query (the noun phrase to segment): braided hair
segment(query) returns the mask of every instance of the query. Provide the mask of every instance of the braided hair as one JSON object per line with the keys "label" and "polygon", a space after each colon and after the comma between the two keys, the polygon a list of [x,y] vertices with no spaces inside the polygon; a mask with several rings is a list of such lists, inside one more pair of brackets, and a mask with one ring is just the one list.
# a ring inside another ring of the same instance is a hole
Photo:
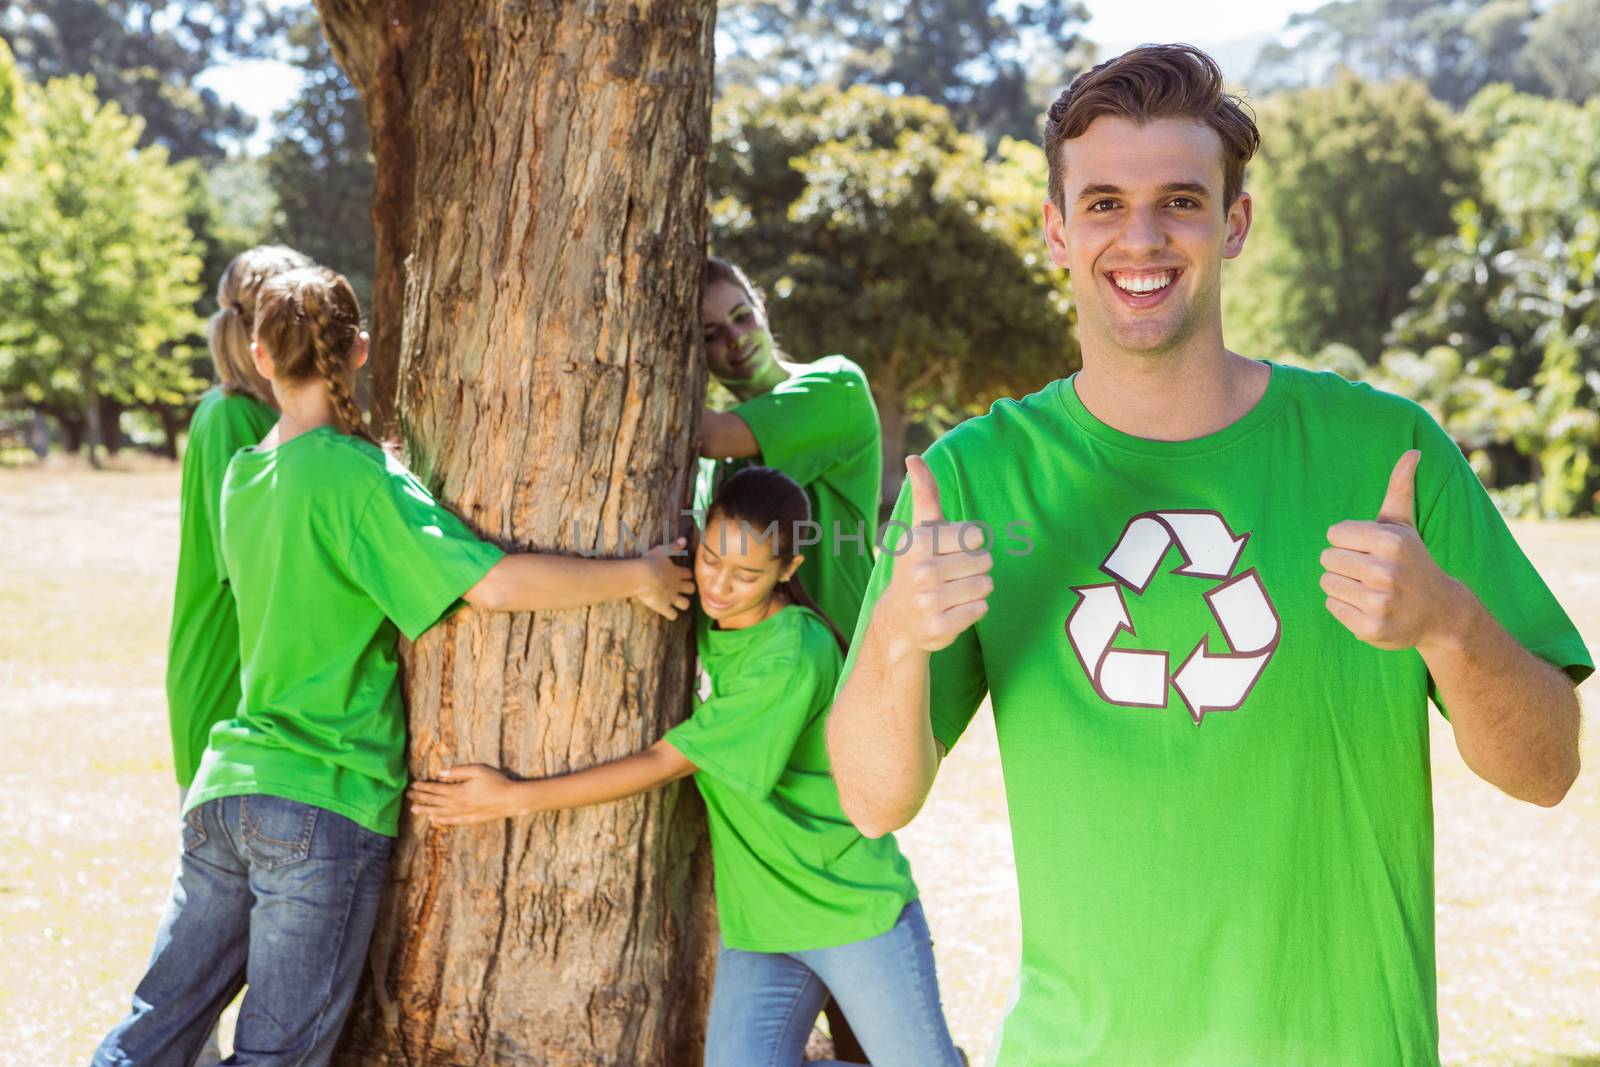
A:
{"label": "braided hair", "polygon": [[306,267],[274,276],[263,286],[259,295],[254,338],[271,354],[278,377],[295,382],[318,378],[326,385],[342,432],[377,443],[367,429],[349,384],[351,362],[361,331],[360,308],[352,287],[342,275],[323,267]]}
{"label": "braided hair", "polygon": [[210,351],[223,392],[231,394],[250,394],[270,404],[275,403],[269,390],[262,396],[259,378],[254,370],[250,351],[260,287],[273,276],[294,269],[312,266],[312,261],[302,253],[281,245],[262,245],[247,250],[234,257],[223,271],[217,289],[218,310],[208,319],[207,336]]}

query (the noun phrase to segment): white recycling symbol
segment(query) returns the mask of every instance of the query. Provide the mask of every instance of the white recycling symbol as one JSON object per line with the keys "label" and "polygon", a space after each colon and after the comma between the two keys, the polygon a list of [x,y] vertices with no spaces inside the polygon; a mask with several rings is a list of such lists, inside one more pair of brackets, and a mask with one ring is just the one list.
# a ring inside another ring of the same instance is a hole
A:
{"label": "white recycling symbol", "polygon": [[[1112,705],[1159,708],[1167,706],[1169,685],[1176,688],[1197,727],[1208,712],[1236,710],[1244,703],[1277,648],[1282,624],[1255,568],[1232,574],[1250,534],[1235,537],[1221,514],[1210,510],[1174,510],[1142,513],[1131,518],[1101,568],[1116,581],[1073,587],[1081,598],[1067,618],[1066,629],[1071,645],[1098,695]],[[1211,653],[1204,634],[1175,671],[1170,669],[1171,655],[1165,651],[1112,648],[1119,632],[1136,636],[1124,599],[1124,588],[1141,595],[1151,582],[1170,546],[1176,544],[1184,561],[1172,574],[1223,580],[1204,594],[1230,650],[1224,653]]]}

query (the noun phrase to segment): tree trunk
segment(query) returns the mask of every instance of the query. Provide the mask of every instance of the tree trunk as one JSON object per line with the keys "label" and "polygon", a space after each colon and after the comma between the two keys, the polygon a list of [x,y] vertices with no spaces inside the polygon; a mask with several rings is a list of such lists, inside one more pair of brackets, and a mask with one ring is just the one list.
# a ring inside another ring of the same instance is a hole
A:
{"label": "tree trunk", "polygon": [[[705,236],[705,164],[709,141],[713,0],[661,0],[611,5],[317,0],[330,43],[366,99],[380,184],[373,207],[380,243],[374,301],[375,323],[400,316],[399,415],[414,470],[477,528],[511,548],[623,555],[687,530],[685,519],[704,373],[698,351],[698,291]],[[690,782],[617,803],[448,831],[403,824],[363,986],[340,1048],[341,1064],[474,1065],[668,1065],[700,1062],[714,948],[703,812]],[[430,776],[451,763],[488,762],[528,777],[563,773],[643,749],[688,712],[692,648],[686,619],[670,625],[630,602],[586,610],[511,616],[465,611],[436,627],[405,652],[413,776]]]}
{"label": "tree trunk", "polygon": [[120,419],[125,409],[122,404],[113,399],[102,396],[99,400],[99,427],[100,439],[108,456],[117,456],[126,442],[122,432]]}
{"label": "tree trunk", "polygon": [[85,442],[89,461],[92,468],[97,470],[102,467],[98,451],[104,440],[101,418],[102,412],[100,400],[93,387],[93,375],[86,371],[85,378],[87,385],[86,394],[87,398],[84,403]]}
{"label": "tree trunk", "polygon": [[880,382],[873,382],[873,391],[879,417],[882,440],[883,474],[881,486],[880,510],[887,514],[897,500],[905,474],[906,436],[908,421],[905,409],[906,401],[902,394]]}
{"label": "tree trunk", "polygon": [[79,410],[72,410],[65,408],[56,408],[49,411],[56,419],[61,428],[63,436],[63,449],[66,454],[76,455],[82,450],[87,428],[83,412]]}
{"label": "tree trunk", "polygon": [[163,442],[158,454],[175,461],[179,458],[178,443],[179,432],[188,420],[178,408],[169,404],[156,404],[154,410],[160,421],[163,433]]}

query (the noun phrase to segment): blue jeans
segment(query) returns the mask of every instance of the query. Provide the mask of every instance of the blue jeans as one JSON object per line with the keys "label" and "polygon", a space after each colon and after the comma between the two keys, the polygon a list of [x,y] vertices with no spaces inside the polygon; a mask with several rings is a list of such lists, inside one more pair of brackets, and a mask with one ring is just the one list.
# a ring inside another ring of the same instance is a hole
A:
{"label": "blue jeans", "polygon": [[931,939],[919,901],[907,903],[893,929],[879,936],[837,947],[788,953],[759,953],[720,946],[708,1029],[705,1067],[798,1067],[812,1026],[830,990],[842,1009],[874,1067],[960,1067],[961,1061],[949,1034],[940,1002]]}
{"label": "blue jeans", "polygon": [[147,972],[134,993],[132,1011],[114,1028],[95,1053],[91,1067],[191,1067],[219,1013],[248,981],[228,1064],[255,1067],[320,1067],[328,1062],[351,1004],[371,935],[392,841],[333,812],[278,797],[251,794],[208,801],[183,818],[183,857]]}

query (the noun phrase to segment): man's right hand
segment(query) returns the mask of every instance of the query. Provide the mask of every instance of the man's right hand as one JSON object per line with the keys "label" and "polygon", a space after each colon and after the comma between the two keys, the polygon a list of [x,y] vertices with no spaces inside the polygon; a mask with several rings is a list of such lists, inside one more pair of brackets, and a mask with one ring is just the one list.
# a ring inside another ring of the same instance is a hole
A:
{"label": "man's right hand", "polygon": [[945,648],[986,613],[993,561],[982,527],[972,522],[947,522],[943,515],[938,484],[921,455],[910,455],[905,462],[912,495],[912,529],[900,555],[895,558],[892,577],[875,610],[874,621],[883,626],[888,643],[931,653]]}

